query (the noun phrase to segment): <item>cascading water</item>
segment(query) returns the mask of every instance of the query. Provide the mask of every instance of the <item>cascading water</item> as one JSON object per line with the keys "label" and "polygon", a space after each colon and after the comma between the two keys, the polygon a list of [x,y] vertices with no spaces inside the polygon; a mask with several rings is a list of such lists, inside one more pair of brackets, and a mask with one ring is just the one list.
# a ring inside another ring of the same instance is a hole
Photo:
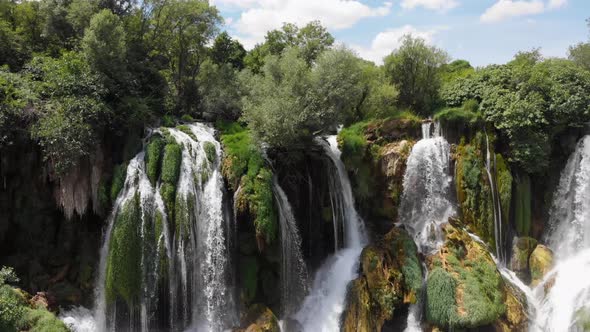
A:
{"label": "cascading water", "polygon": [[307,290],[307,268],[301,250],[301,240],[295,218],[292,211],[291,206],[286,195],[278,183],[275,177],[273,180],[273,189],[279,213],[280,240],[281,246],[281,299],[283,315],[288,316],[292,314],[306,294]]}
{"label": "cascading water", "polygon": [[[590,307],[590,244],[590,136],[585,136],[578,144],[575,151],[569,159],[565,168],[562,172],[559,184],[554,196],[549,220],[550,230],[546,241],[555,253],[556,266],[536,288],[535,292],[542,301],[541,308],[537,315],[538,325],[544,327],[546,331],[580,331],[584,330],[578,320],[583,319],[587,320]],[[543,294],[546,286],[549,290],[547,294]]]}
{"label": "cascading water", "polygon": [[[336,136],[329,136],[327,140],[317,139],[318,144],[322,146],[335,171],[329,173],[329,179],[331,199],[333,210],[335,229],[335,245],[337,249],[335,255],[327,260],[316,274],[310,294],[305,298],[301,308],[293,317],[302,325],[304,331],[315,332],[331,332],[340,330],[340,317],[344,309],[347,287],[350,281],[356,277],[359,257],[366,240],[363,222],[354,207],[354,200],[348,175],[340,158],[340,152],[337,147]],[[342,229],[343,241],[338,241]],[[342,242],[343,249],[339,249]]]}
{"label": "cascading water", "polygon": [[505,256],[503,248],[502,219],[502,211],[500,199],[495,179],[493,175],[496,168],[496,158],[494,154],[493,159],[493,163],[492,161],[488,136],[484,131],[486,142],[486,167],[485,167],[490,187],[492,197],[494,221],[494,228],[496,256],[499,260],[501,264],[505,262]]}
{"label": "cascading water", "polygon": [[400,221],[409,229],[420,251],[426,253],[437,248],[442,244],[443,238],[441,227],[455,212],[453,205],[450,199],[452,178],[449,165],[450,145],[440,134],[440,126],[435,123],[434,134],[431,138],[432,123],[426,123],[422,125],[423,138],[414,145],[408,159],[403,181],[403,192],[400,205],[399,216]]}
{"label": "cascading water", "polygon": [[[399,218],[402,224],[409,229],[420,251],[426,253],[436,249],[442,244],[443,240],[441,225],[447,222],[449,217],[456,213],[450,199],[452,177],[449,170],[449,163],[450,147],[447,141],[442,137],[440,124],[435,123],[433,132],[431,135],[433,124],[429,122],[422,125],[422,132],[423,138],[414,145],[408,159],[403,181],[403,190],[399,213]],[[416,304],[410,305],[405,332],[422,331],[421,323],[423,296],[421,296]],[[427,275],[422,283],[426,284]]]}
{"label": "cascading water", "polygon": [[[129,163],[124,187],[117,199],[109,219],[101,254],[96,294],[95,318],[97,331],[118,330],[144,331],[157,330],[181,331],[187,329],[194,331],[220,331],[234,324],[236,320],[230,273],[228,248],[231,242],[233,228],[224,209],[224,187],[220,172],[221,146],[215,138],[213,129],[199,123],[185,126],[189,130],[163,129],[161,133],[180,146],[181,152],[179,171],[173,207],[168,207],[159,193],[166,192],[168,183],[161,179],[153,186],[146,173],[145,152],[141,152]],[[129,274],[133,267],[116,265],[121,261],[121,256],[134,266],[133,258],[139,258],[139,269],[136,274]],[[130,298],[121,299],[136,285],[141,288],[139,293]],[[137,234],[137,238],[129,238],[128,234]],[[118,292],[114,300],[113,292]]]}

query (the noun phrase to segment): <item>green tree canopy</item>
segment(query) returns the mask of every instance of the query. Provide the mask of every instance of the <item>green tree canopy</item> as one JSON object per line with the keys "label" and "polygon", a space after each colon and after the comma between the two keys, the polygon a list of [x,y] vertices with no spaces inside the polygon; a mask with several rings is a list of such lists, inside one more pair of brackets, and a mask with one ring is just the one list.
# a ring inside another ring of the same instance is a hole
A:
{"label": "green tree canopy", "polygon": [[397,86],[400,92],[399,101],[402,106],[410,108],[423,115],[430,115],[438,102],[439,89],[441,85],[440,72],[442,66],[448,62],[448,55],[444,51],[432,46],[427,45],[425,40],[407,35],[402,38],[401,47],[385,58],[385,67],[391,82]]}

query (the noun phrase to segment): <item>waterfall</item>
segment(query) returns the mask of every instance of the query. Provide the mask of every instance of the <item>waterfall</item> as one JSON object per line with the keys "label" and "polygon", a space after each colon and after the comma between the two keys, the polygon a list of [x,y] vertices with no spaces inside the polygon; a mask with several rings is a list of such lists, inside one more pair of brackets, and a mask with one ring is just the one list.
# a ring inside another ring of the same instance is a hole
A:
{"label": "waterfall", "polygon": [[503,250],[502,225],[502,213],[501,204],[496,182],[493,174],[496,169],[496,158],[494,154],[493,164],[492,161],[487,132],[484,131],[486,142],[486,165],[485,167],[489,182],[492,199],[494,222],[494,228],[496,256],[499,259],[500,263],[504,263],[506,258]]}
{"label": "waterfall", "polygon": [[[213,128],[197,123],[187,126],[188,130],[165,129],[161,131],[181,147],[180,167],[175,196],[174,221],[160,193],[167,184],[160,180],[154,185],[148,179],[143,151],[129,162],[124,187],[114,204],[113,210],[108,220],[104,243],[100,253],[99,277],[97,281],[96,293],[95,318],[98,331],[117,330],[147,331],[164,329],[174,331],[181,331],[187,328],[198,331],[220,331],[235,323],[236,317],[231,281],[228,250],[233,232],[224,203],[224,189],[220,168],[222,154],[220,144],[215,138]],[[112,255],[128,255],[137,249],[139,253],[139,273],[127,282],[141,288],[139,293],[131,303],[109,300],[108,283],[121,280],[109,281],[109,272],[131,268],[127,266],[114,266]],[[118,233],[122,227],[136,228],[140,238],[135,242],[125,237],[121,238]],[[131,212],[139,208],[136,219]]]}
{"label": "waterfall", "polygon": [[[585,136],[578,143],[575,151],[570,157],[561,175],[560,181],[554,196],[549,221],[550,229],[546,241],[555,253],[556,266],[537,287],[535,291],[542,302],[537,318],[540,326],[545,326],[547,331],[577,331],[583,329],[575,324],[581,311],[586,318],[590,309],[590,247],[590,136]],[[544,287],[552,284],[547,293],[544,295]]]}
{"label": "waterfall", "polygon": [[293,313],[307,292],[307,268],[301,250],[301,239],[293,212],[287,197],[275,177],[273,180],[273,189],[279,213],[280,240],[281,248],[281,299],[283,315],[287,316]]}
{"label": "waterfall", "polygon": [[[335,240],[336,253],[332,257],[328,258],[316,273],[310,294],[305,298],[301,307],[294,317],[301,325],[306,332],[330,332],[340,330],[340,317],[344,309],[348,283],[357,276],[358,263],[359,257],[366,240],[363,222],[354,207],[354,200],[348,175],[340,158],[340,152],[337,146],[336,136],[329,136],[326,140],[316,139],[317,143],[323,148],[330,161],[333,171],[329,172],[329,180],[332,207],[334,216]],[[342,234],[342,240],[338,239]]]}
{"label": "waterfall", "polygon": [[415,144],[408,158],[406,169],[403,180],[403,189],[399,213],[399,219],[410,231],[420,251],[426,253],[437,248],[442,244],[443,236],[440,226],[448,221],[448,218],[454,215],[455,211],[450,199],[452,178],[449,165],[450,145],[440,134],[440,126],[435,123],[434,134],[431,138],[431,131],[432,123],[426,123],[422,125],[423,138]]}

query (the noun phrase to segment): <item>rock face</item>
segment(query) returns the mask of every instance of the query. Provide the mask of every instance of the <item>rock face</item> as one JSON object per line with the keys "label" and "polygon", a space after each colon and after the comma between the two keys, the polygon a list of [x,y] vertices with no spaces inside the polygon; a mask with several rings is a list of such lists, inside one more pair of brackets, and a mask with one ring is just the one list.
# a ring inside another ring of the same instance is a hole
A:
{"label": "rock face", "polygon": [[529,268],[529,258],[531,254],[537,245],[537,240],[529,237],[522,237],[518,238],[514,238],[513,242],[512,251],[512,255],[510,261],[510,269],[515,272],[518,277],[525,283],[530,283],[531,278]]}
{"label": "rock face", "polygon": [[280,329],[277,318],[271,310],[265,306],[261,304],[255,304],[250,307],[248,311],[242,320],[242,326],[245,328],[238,329],[233,330],[239,332],[280,332]]}
{"label": "rock face", "polygon": [[547,247],[543,245],[538,245],[531,254],[529,260],[530,269],[532,281],[531,286],[536,286],[553,267],[553,252]]}
{"label": "rock face", "polygon": [[365,247],[361,255],[361,276],[352,282],[349,288],[347,296],[347,305],[342,317],[342,331],[381,331],[385,322],[391,320],[394,316],[395,310],[406,304],[415,303],[419,295],[422,278],[422,273],[417,254],[416,248],[410,236],[403,229],[395,228],[374,245]]}
{"label": "rock face", "polygon": [[426,292],[426,318],[430,324],[445,329],[465,329],[495,326],[504,330],[526,330],[526,307],[523,294],[519,294],[503,280],[492,258],[484,246],[470,237],[467,233],[450,225],[445,225],[446,242],[438,252],[427,258],[429,273]]}

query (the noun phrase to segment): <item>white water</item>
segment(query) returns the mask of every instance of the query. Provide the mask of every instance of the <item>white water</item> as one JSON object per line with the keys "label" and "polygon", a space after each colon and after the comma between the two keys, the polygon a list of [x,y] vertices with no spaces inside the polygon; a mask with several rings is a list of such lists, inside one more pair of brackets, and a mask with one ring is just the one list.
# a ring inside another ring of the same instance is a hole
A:
{"label": "white water", "polygon": [[[108,221],[104,243],[100,253],[99,275],[96,288],[96,301],[93,316],[83,309],[77,309],[64,313],[63,320],[75,330],[80,332],[128,329],[135,331],[148,331],[166,323],[170,331],[178,331],[187,328],[191,331],[220,331],[234,324],[237,318],[233,296],[231,291],[228,247],[232,233],[231,223],[224,220],[229,216],[224,211],[223,198],[224,192],[223,181],[220,173],[221,149],[220,143],[215,139],[213,129],[203,124],[188,125],[192,136],[176,129],[168,129],[171,136],[183,149],[176,198],[190,203],[186,209],[177,210],[176,220],[168,220],[165,206],[160,193],[161,182],[153,186],[150,182],[145,171],[144,152],[140,153],[129,162],[124,188],[118,196]],[[139,228],[142,248],[141,265],[141,293],[137,308],[130,308],[130,317],[124,327],[117,327],[119,321],[117,303],[108,304],[106,300],[105,287],[107,263],[112,231],[121,207],[130,201],[137,194],[140,198],[141,218]],[[169,263],[163,291],[168,292],[165,296],[159,289],[161,285],[159,264],[161,255],[165,255]],[[155,213],[162,214],[162,234],[155,240]],[[214,144],[216,160],[208,161],[204,144]],[[186,220],[183,227],[179,226],[179,220]],[[166,322],[157,321],[162,316],[167,318]],[[157,312],[165,308],[168,312]],[[175,228],[169,229],[169,223]]]}
{"label": "white water", "polygon": [[291,206],[286,195],[275,178],[273,180],[273,189],[279,212],[280,242],[281,246],[281,294],[282,314],[285,316],[292,314],[298,307],[307,292],[308,280],[307,268],[301,250],[301,239],[295,218],[293,214]]}
{"label": "white water", "polygon": [[337,231],[335,235],[335,239],[337,251],[335,255],[327,260],[316,274],[310,293],[305,299],[301,308],[294,316],[306,332],[331,332],[340,330],[340,317],[344,309],[347,287],[351,280],[357,277],[357,273],[359,256],[366,241],[363,222],[354,207],[354,201],[348,175],[340,158],[340,152],[337,147],[336,136],[329,136],[326,141],[322,139],[316,140],[322,147],[334,166],[336,172],[330,173],[330,189],[334,218],[335,230],[339,230],[342,222],[343,236],[343,249],[339,249]]}
{"label": "white water", "polygon": [[399,216],[400,222],[408,228],[421,252],[427,253],[438,248],[443,243],[443,237],[441,225],[448,222],[448,218],[454,215],[455,211],[450,199],[452,178],[449,165],[450,144],[440,135],[440,127],[436,124],[433,138],[430,133],[432,123],[425,123],[422,128],[423,138],[414,145],[408,159],[403,181],[403,192],[400,205]]}
{"label": "white water", "polygon": [[70,310],[64,311],[60,313],[59,317],[72,332],[93,332],[98,331],[94,317],[92,312],[87,309],[82,307],[78,307]]}
{"label": "white water", "polygon": [[[566,166],[562,172],[559,184],[554,196],[549,220],[550,230],[548,237],[548,244],[555,254],[556,266],[535,289],[535,293],[542,302],[539,314],[537,316],[538,325],[543,326],[545,331],[555,332],[562,331],[582,331],[581,327],[576,326],[576,315],[579,309],[590,308],[590,160],[590,136],[585,136],[578,144],[575,151],[570,157]],[[544,295],[544,287],[547,283],[554,282],[548,293]]]}
{"label": "white water", "polygon": [[496,168],[496,158],[494,154],[493,164],[492,162],[489,141],[487,133],[485,133],[486,145],[486,167],[485,167],[492,197],[492,200],[494,223],[495,247],[496,251],[496,255],[502,264],[505,262],[505,257],[503,248],[502,229],[502,212],[500,199],[496,184],[493,174]]}

